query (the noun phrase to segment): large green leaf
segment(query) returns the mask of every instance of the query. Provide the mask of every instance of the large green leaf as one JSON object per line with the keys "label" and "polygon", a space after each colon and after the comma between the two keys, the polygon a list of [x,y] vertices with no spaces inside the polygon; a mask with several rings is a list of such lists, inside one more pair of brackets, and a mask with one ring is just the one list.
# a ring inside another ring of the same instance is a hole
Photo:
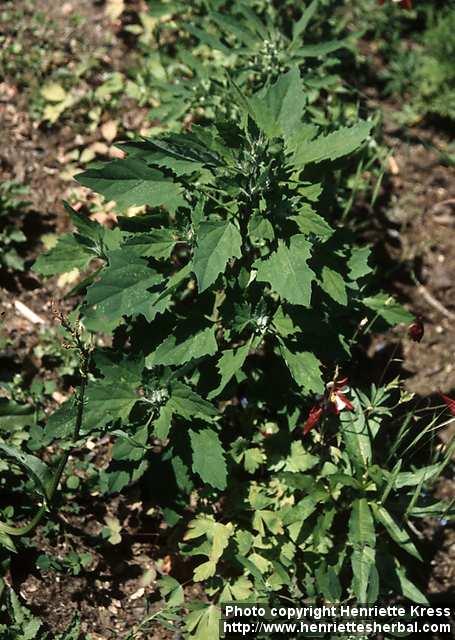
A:
{"label": "large green leaf", "polygon": [[273,290],[290,303],[309,307],[311,299],[311,285],[315,275],[306,262],[310,258],[312,244],[300,233],[291,238],[289,247],[280,239],[277,250],[264,260],[258,260],[253,264],[257,271],[256,280],[270,283]]}
{"label": "large green leaf", "polygon": [[146,290],[162,282],[163,277],[147,266],[145,260],[131,255],[125,249],[109,253],[109,265],[101,271],[100,279],[88,288],[86,298],[86,304],[84,316],[84,323],[87,328],[93,331],[111,331],[120,324],[124,316],[134,316],[142,311],[142,307],[150,302],[152,295]]}
{"label": "large green leaf", "polygon": [[301,233],[306,235],[313,234],[325,240],[334,234],[334,230],[323,217],[317,214],[310,206],[301,209],[299,215],[291,216],[297,225]]}
{"label": "large green leaf", "polygon": [[296,383],[304,389],[308,393],[316,393],[320,394],[324,392],[324,383],[321,372],[321,363],[312,352],[292,351],[281,341],[280,348],[280,352],[288,367]]}
{"label": "large green leaf", "polygon": [[129,254],[156,259],[168,259],[177,241],[175,234],[171,229],[155,229],[145,233],[136,234],[129,239],[125,244],[124,251],[128,251]]}
{"label": "large green leaf", "polygon": [[347,411],[340,413],[340,427],[341,435],[346,447],[350,459],[357,465],[364,469],[371,462],[372,454],[371,438],[366,419],[357,395],[353,390],[352,392],[353,398],[354,412]]}
{"label": "large green leaf", "polygon": [[376,568],[376,556],[375,552],[376,540],[376,536],[373,517],[366,498],[357,498],[352,505],[351,517],[349,519],[349,540],[354,548],[351,558],[352,571],[353,575],[352,585],[352,589],[359,603],[376,602],[378,594],[379,582],[378,572]]}
{"label": "large green leaf", "polygon": [[353,574],[352,589],[359,604],[368,603],[376,603],[379,592],[379,577],[376,565],[376,557],[375,550],[367,546],[360,548],[354,549],[351,558],[351,562]]}
{"label": "large green leaf", "polygon": [[121,240],[121,232],[119,228],[110,229],[109,227],[102,225],[86,216],[81,214],[65,202],[64,206],[69,215],[70,219],[76,230],[76,235],[79,241],[93,248],[102,246],[107,249],[112,250],[118,248]]}
{"label": "large green leaf", "polygon": [[156,350],[152,355],[146,358],[146,365],[150,368],[157,365],[182,365],[191,360],[209,355],[214,355],[217,351],[218,347],[215,335],[215,326],[207,328],[192,335],[186,335],[182,340],[174,333],[169,336]]}
{"label": "large green leaf", "polygon": [[294,68],[282,76],[265,92],[261,92],[250,98],[249,103],[254,118],[259,127],[264,131],[269,138],[273,138],[283,134],[289,137],[297,130],[301,121],[306,101],[304,89],[298,68]]}
{"label": "large green leaf", "polygon": [[221,356],[217,364],[217,367],[221,377],[218,387],[210,392],[208,398],[210,399],[214,398],[220,394],[235,374],[240,371],[248,355],[251,346],[250,342],[238,348],[223,351]]}
{"label": "large green leaf", "polygon": [[191,632],[191,640],[219,640],[219,628],[221,613],[219,608],[215,605],[211,604],[212,605],[204,605],[203,607],[189,613],[186,618],[186,625],[189,632]]}
{"label": "large green leaf", "polygon": [[323,561],[315,573],[317,587],[320,592],[325,598],[326,602],[335,603],[339,601],[342,593],[342,589],[340,581],[336,571],[333,566],[327,565]]}
{"label": "large green leaf", "polygon": [[108,200],[114,200],[121,211],[129,207],[146,205],[153,206],[163,206],[174,212],[178,207],[188,205],[181,194],[181,188],[173,181],[165,177],[161,171],[150,167],[139,159],[132,158],[124,160],[115,160],[106,164],[100,168],[88,170],[76,176],[79,183],[101,194]]}
{"label": "large green leaf", "polygon": [[[140,382],[134,378],[128,382],[119,378],[115,383],[109,379],[90,381],[87,387],[82,418],[82,426],[81,433],[86,434],[93,430],[101,429],[109,422],[119,419],[126,421],[133,407],[139,399],[136,389]],[[71,439],[76,422],[77,410],[75,398],[70,398],[57,409],[48,419],[45,427],[43,444],[49,444],[52,440],[59,439],[66,440]]]}
{"label": "large green leaf", "polygon": [[126,382],[119,381],[115,382],[100,380],[98,381],[90,382],[87,388],[85,408],[83,415],[82,428],[82,433],[86,433],[104,427],[107,423],[119,420],[126,421],[133,407],[139,399],[137,392],[134,386]]}
{"label": "large green leaf", "polygon": [[172,382],[170,387],[171,395],[168,403],[170,408],[177,414],[185,418],[190,419],[194,417],[198,417],[207,421],[211,422],[218,413],[217,409],[210,403],[205,400],[195,392],[188,386],[181,382]]}
{"label": "large green leaf", "polygon": [[320,0],[313,0],[304,10],[301,17],[298,21],[293,24],[292,35],[293,37],[292,42],[292,46],[295,47],[299,41],[299,37],[303,34],[306,29],[318,6]]}
{"label": "large green leaf", "polygon": [[129,158],[142,159],[146,164],[162,166],[171,170],[178,175],[185,175],[199,169],[206,164],[210,165],[217,164],[217,158],[206,148],[198,142],[197,137],[187,132],[183,134],[169,134],[140,141],[129,142],[118,145],[122,150],[126,152]]}
{"label": "large green leaf", "polygon": [[368,247],[354,247],[351,251],[351,255],[347,264],[349,268],[349,276],[351,280],[356,280],[371,273],[372,269],[368,262],[371,254],[371,249]]}
{"label": "large green leaf", "polygon": [[362,299],[363,304],[373,311],[379,316],[383,318],[386,322],[392,325],[403,323],[409,323],[414,320],[414,316],[406,310],[403,306],[396,302],[392,296],[384,293],[382,293]]}
{"label": "large green leaf", "polygon": [[74,431],[76,422],[77,413],[77,409],[74,396],[67,400],[55,411],[50,415],[44,428],[43,441],[43,445],[45,446],[56,439],[68,439]]}
{"label": "large green leaf", "polygon": [[293,162],[296,167],[303,167],[310,163],[320,162],[326,160],[334,160],[349,154],[356,150],[368,137],[372,127],[372,124],[368,122],[361,122],[351,127],[346,127],[338,130],[325,136],[318,136],[317,138],[309,140],[303,140],[296,148],[293,158]]}
{"label": "large green leaf", "polygon": [[24,469],[30,477],[39,493],[44,497],[49,500],[51,496],[51,490],[53,478],[52,470],[38,457],[28,454],[15,447],[0,442],[0,452],[12,460],[18,465]]}
{"label": "large green leaf", "polygon": [[222,51],[225,55],[231,55],[231,50],[222,43],[220,39],[215,37],[209,33],[198,28],[193,24],[185,24],[185,29],[191,34],[198,38],[201,42],[205,44],[212,49],[218,50]]}
{"label": "large green leaf", "polygon": [[157,438],[163,440],[167,440],[172,424],[172,419],[173,413],[171,404],[167,403],[160,408],[160,412],[158,418],[154,422],[154,432]]}
{"label": "large green leaf", "polygon": [[[106,378],[88,382],[86,393],[82,421],[82,433],[86,434],[90,431],[103,428],[107,423],[119,419],[126,420],[135,403],[139,400],[137,389],[140,385],[143,359],[125,360],[120,363],[114,364],[110,362],[106,363],[102,358],[95,358],[97,366]],[[50,415],[44,428],[43,441],[44,446],[57,439],[62,440],[71,440],[75,428],[77,415],[77,399],[73,396],[61,405],[55,412]]]}
{"label": "large green leaf", "polygon": [[200,431],[191,430],[190,435],[191,445],[193,453],[193,462],[192,467],[193,471],[199,475],[202,480],[211,486],[221,490],[225,489],[227,484],[227,470],[223,448],[216,432],[211,429],[204,429]]}
{"label": "large green leaf", "polygon": [[234,257],[241,258],[241,249],[242,239],[239,231],[231,222],[211,220],[210,221],[201,222],[198,228],[197,237],[197,246],[194,252],[193,261],[193,267],[198,283],[199,291],[202,292],[215,282],[219,274],[223,272],[229,259]]}
{"label": "large green leaf", "polygon": [[193,124],[191,131],[181,134],[174,134],[148,139],[145,144],[150,145],[155,149],[161,151],[169,158],[185,160],[210,166],[218,166],[222,163],[220,157],[227,150],[218,134],[214,129]]}
{"label": "large green leaf", "polygon": [[212,10],[211,17],[227,34],[234,34],[240,43],[242,43],[247,47],[251,48],[257,46],[257,39],[254,33],[249,28],[249,24],[242,23],[237,16],[233,16],[226,13],[220,13]]}
{"label": "large green leaf", "polygon": [[163,576],[157,580],[158,585],[160,593],[163,598],[169,606],[182,606],[184,603],[184,592],[182,587],[178,581],[170,576]]}
{"label": "large green leaf", "polygon": [[346,41],[338,40],[333,40],[331,41],[323,42],[315,44],[311,44],[303,46],[296,50],[296,54],[301,58],[314,57],[319,57],[324,56],[337,50],[346,47]]}
{"label": "large green leaf", "polygon": [[407,486],[417,486],[422,482],[426,482],[433,479],[436,479],[441,470],[442,464],[433,464],[435,465],[426,466],[411,472],[402,472],[398,474],[395,480],[394,487],[398,489]]}
{"label": "large green leaf", "polygon": [[346,286],[343,277],[338,272],[328,267],[324,266],[322,270],[322,278],[320,282],[321,288],[335,301],[341,305],[346,306],[348,301]]}
{"label": "large green leaf", "polygon": [[66,203],[65,207],[76,230],[74,234],[65,234],[58,239],[57,244],[46,253],[39,256],[34,264],[33,269],[42,275],[49,276],[67,272],[73,269],[84,269],[93,258],[103,256],[105,251],[117,249],[120,245],[122,234],[119,228],[111,229],[103,226],[87,217],[80,214]]}
{"label": "large green leaf", "polygon": [[364,547],[365,545],[373,548],[375,547],[376,539],[374,521],[372,514],[367,501],[365,498],[358,498],[353,502],[351,514],[349,522],[349,540],[354,547]]}
{"label": "large green leaf", "polygon": [[79,242],[75,236],[68,234],[62,236],[58,239],[57,244],[46,253],[39,256],[33,266],[33,270],[44,276],[50,276],[68,272],[74,269],[83,270],[96,255],[91,248]]}
{"label": "large green leaf", "polygon": [[156,290],[145,295],[143,302],[137,306],[135,315],[142,314],[151,323],[158,314],[163,314],[173,303],[173,295],[176,290],[184,284],[191,274],[191,263],[189,263],[181,268],[166,281],[164,281],[164,286]]}
{"label": "large green leaf", "polygon": [[396,561],[396,566],[395,570],[400,584],[403,595],[410,600],[417,603],[427,605],[429,604],[427,597],[420,591],[414,583],[409,580],[406,574],[404,567],[399,566]]}
{"label": "large green leaf", "polygon": [[389,534],[392,539],[404,550],[417,559],[422,560],[422,559],[417,549],[411,539],[408,532],[396,522],[394,518],[384,507],[373,503],[372,508],[375,519],[381,524],[382,524]]}

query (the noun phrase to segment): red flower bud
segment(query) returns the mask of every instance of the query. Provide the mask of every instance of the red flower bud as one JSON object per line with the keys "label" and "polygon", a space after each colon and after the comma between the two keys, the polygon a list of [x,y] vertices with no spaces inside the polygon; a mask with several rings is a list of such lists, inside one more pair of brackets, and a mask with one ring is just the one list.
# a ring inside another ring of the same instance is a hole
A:
{"label": "red flower bud", "polygon": [[443,393],[439,392],[439,394],[442,399],[446,405],[450,413],[454,416],[455,416],[455,399],[451,398]]}
{"label": "red flower bud", "polygon": [[303,427],[303,435],[306,435],[319,421],[323,412],[323,408],[319,405],[316,405],[311,408],[308,417]]}
{"label": "red flower bud", "polygon": [[[400,5],[400,6],[408,10],[412,10],[412,0],[392,0],[392,2],[401,4]],[[381,6],[385,4],[385,0],[378,0],[378,2]]]}
{"label": "red flower bud", "polygon": [[420,342],[424,335],[424,325],[422,320],[419,315],[413,323],[409,325],[408,330],[408,336],[415,342]]}

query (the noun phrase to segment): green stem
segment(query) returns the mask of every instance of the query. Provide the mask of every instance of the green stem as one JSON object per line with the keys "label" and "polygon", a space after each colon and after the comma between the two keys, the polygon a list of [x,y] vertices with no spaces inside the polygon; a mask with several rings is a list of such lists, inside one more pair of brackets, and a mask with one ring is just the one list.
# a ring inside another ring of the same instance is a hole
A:
{"label": "green stem", "polygon": [[[46,502],[40,507],[29,523],[20,527],[16,527],[0,521],[0,533],[4,533],[8,535],[17,537],[26,535],[32,532],[39,524],[47,511],[47,505],[51,506],[62,476],[66,467],[72,449],[70,447],[63,455],[59,462],[54,476],[52,482]],[[77,411],[75,424],[72,437],[73,443],[78,439],[82,425],[84,406],[84,400],[88,376],[90,353],[82,343],[78,334],[76,336],[76,342],[81,354],[81,382],[77,399]]]}
{"label": "green stem", "polygon": [[0,533],[5,533],[11,536],[23,536],[28,534],[35,529],[35,528],[39,523],[44,515],[47,509],[45,504],[43,504],[36,513],[32,519],[29,523],[21,527],[16,527],[12,526],[0,521]]}

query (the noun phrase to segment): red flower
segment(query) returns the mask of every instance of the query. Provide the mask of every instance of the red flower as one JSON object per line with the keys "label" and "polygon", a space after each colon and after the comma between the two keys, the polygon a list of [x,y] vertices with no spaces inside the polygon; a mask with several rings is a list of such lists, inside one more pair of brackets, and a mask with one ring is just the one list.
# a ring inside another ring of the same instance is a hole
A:
{"label": "red flower", "polygon": [[354,407],[350,401],[346,396],[344,392],[346,388],[348,380],[349,379],[345,378],[339,381],[335,381],[327,385],[328,395],[328,409],[337,415],[343,410],[353,411]]}
{"label": "red flower", "polygon": [[438,393],[446,405],[450,413],[454,416],[455,416],[455,399],[453,399],[446,395],[440,392]]}
{"label": "red flower", "polygon": [[[412,9],[412,0],[392,0],[392,2],[397,3],[398,3],[404,8],[410,10]],[[384,4],[385,0],[378,0],[379,4],[382,5]]]}
{"label": "red flower", "polygon": [[319,421],[324,413],[330,412],[337,415],[344,410],[354,411],[354,407],[350,400],[345,395],[348,378],[337,381],[336,379],[326,385],[326,391],[320,402],[312,407],[310,411],[307,419],[303,427],[303,435],[306,435]]}
{"label": "red flower", "polygon": [[420,342],[424,335],[424,325],[421,317],[418,316],[413,323],[409,325],[408,330],[408,335],[412,340],[416,342]]}
{"label": "red flower", "polygon": [[306,435],[319,421],[322,415],[323,411],[323,407],[319,405],[314,405],[311,409],[309,413],[308,417],[303,427],[303,435]]}

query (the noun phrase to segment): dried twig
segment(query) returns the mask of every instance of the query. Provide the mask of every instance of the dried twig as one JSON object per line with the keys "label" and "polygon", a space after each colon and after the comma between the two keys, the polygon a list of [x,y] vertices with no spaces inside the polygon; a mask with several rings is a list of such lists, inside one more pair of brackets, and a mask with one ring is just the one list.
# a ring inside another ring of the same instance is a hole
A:
{"label": "dried twig", "polygon": [[455,320],[455,313],[451,312],[428,291],[424,285],[420,284],[418,287],[418,291],[420,294],[426,301],[429,304],[443,315],[451,320]]}
{"label": "dried twig", "polygon": [[43,319],[28,307],[20,301],[16,300],[14,304],[16,311],[30,322],[33,324],[45,324],[45,320]]}
{"label": "dried twig", "polygon": [[434,204],[429,211],[430,214],[435,212],[444,207],[448,205],[455,205],[455,198],[450,198]]}

